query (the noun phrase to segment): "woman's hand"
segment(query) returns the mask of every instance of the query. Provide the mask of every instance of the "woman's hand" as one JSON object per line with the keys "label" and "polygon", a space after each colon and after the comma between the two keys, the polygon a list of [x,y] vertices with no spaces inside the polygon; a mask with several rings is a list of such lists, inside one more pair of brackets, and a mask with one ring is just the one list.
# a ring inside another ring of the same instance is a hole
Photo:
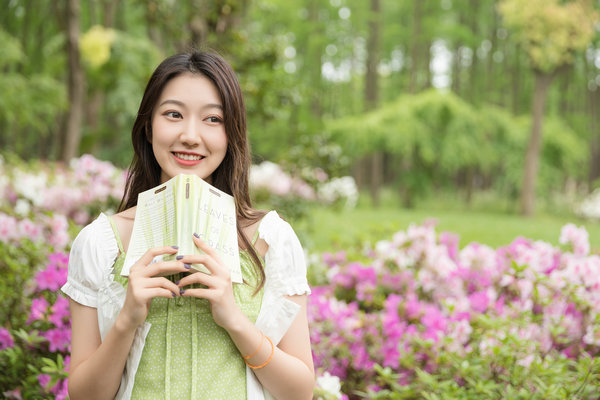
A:
{"label": "woman's hand", "polygon": [[163,276],[157,275],[168,275],[180,272],[187,272],[189,270],[182,261],[164,261],[151,264],[152,260],[159,255],[172,254],[177,253],[177,248],[173,247],[158,247],[149,249],[131,268],[130,271],[126,297],[124,305],[117,319],[125,329],[134,329],[144,322],[147,316],[152,298],[157,297],[164,297],[168,298],[179,296],[180,290],[178,286]]}
{"label": "woman's hand", "polygon": [[238,322],[243,315],[234,298],[231,278],[229,269],[222,260],[216,251],[194,234],[193,240],[196,246],[206,254],[199,255],[187,255],[181,260],[188,264],[202,264],[209,270],[210,274],[199,272],[192,273],[181,279],[178,285],[181,289],[195,283],[204,285],[207,288],[191,288],[181,292],[183,296],[190,296],[207,299],[210,302],[213,318],[218,325],[229,331]]}

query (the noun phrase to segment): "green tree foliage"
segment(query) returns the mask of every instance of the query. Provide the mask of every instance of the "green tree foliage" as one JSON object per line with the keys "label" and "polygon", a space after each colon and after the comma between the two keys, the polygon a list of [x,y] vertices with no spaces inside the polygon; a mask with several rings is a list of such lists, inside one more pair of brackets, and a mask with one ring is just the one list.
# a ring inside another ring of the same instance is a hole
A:
{"label": "green tree foliage", "polygon": [[5,150],[11,150],[18,153],[24,153],[28,152],[45,154],[45,147],[52,143],[50,135],[57,122],[53,121],[56,115],[64,110],[66,106],[66,94],[64,85],[59,81],[46,74],[36,73],[21,73],[19,67],[29,61],[19,41],[0,28],[0,40],[3,44],[3,50],[0,54],[0,68],[3,72],[0,76],[0,127],[0,146]]}
{"label": "green tree foliage", "polygon": [[[356,160],[377,150],[385,151],[392,158],[396,172],[396,182],[403,194],[406,205],[414,204],[415,200],[433,188],[454,187],[464,190],[468,197],[473,189],[493,188],[512,198],[518,190],[522,172],[522,155],[524,150],[531,119],[524,117],[515,118],[502,109],[492,106],[474,107],[450,92],[442,93],[434,89],[415,95],[405,95],[370,113],[333,120],[326,126],[332,140],[341,144],[345,152]],[[582,167],[587,161],[585,141],[559,118],[552,118],[544,129],[547,137],[543,150],[542,172],[544,192],[560,189],[568,177],[575,179],[582,176]]]}
{"label": "green tree foliage", "polygon": [[523,45],[534,69],[544,73],[550,73],[560,66],[573,63],[576,52],[586,48],[595,33],[594,23],[597,22],[598,17],[592,6],[592,2],[588,0],[573,0],[569,1],[555,0],[502,0],[498,6],[508,28],[514,30],[516,37]]}
{"label": "green tree foliage", "polygon": [[[512,182],[500,185],[502,193],[517,196],[520,186],[512,175],[522,177],[524,147],[519,155],[502,150],[505,159],[515,159],[510,175],[489,166],[495,158],[483,156],[485,147],[501,148],[506,142],[490,143],[496,137],[522,136],[521,126],[509,116],[531,113],[535,78],[530,68],[530,49],[534,41],[503,19],[499,0],[380,0],[381,16],[378,74],[379,102],[375,114],[365,113],[365,85],[369,43],[369,2],[358,0],[299,0],[291,3],[281,0],[233,0],[173,2],[169,0],[139,1],[95,0],[81,3],[81,40],[95,25],[114,33],[110,45],[92,54],[110,56],[96,66],[82,53],[86,82],[82,141],[79,149],[125,166],[130,157],[129,134],[146,78],[162,57],[192,47],[215,48],[233,64],[245,93],[250,136],[256,160],[302,160],[302,164],[320,163],[311,147],[342,146],[354,162],[344,173],[363,171],[362,157],[383,150],[383,184],[402,192],[417,186],[414,197],[440,187],[457,187],[467,192],[496,186],[489,182]],[[3,45],[0,62],[2,70],[0,124],[0,144],[3,150],[16,151],[24,158],[57,158],[61,145],[67,104],[66,99],[65,2],[4,0],[0,17]],[[597,30],[586,51],[565,51],[571,66],[557,71],[556,84],[548,89],[548,115],[558,117],[569,131],[589,144],[588,165],[582,165],[570,179],[582,189],[600,175],[600,77],[600,37]],[[458,99],[445,106],[424,101],[422,113],[394,106],[404,94],[426,91],[431,99],[439,95],[432,87],[452,92]],[[571,26],[559,12],[544,12],[526,17],[534,2],[520,2],[526,13],[515,17],[519,21],[532,21],[531,30],[543,16],[557,20],[547,32],[547,46],[564,43],[565,37],[556,37],[558,28]],[[354,140],[336,136],[334,142],[322,143],[325,121],[352,118],[354,127],[365,127]],[[379,118],[395,123],[388,126],[398,137],[379,136]],[[556,175],[554,189],[562,191],[563,176]],[[543,2],[555,8],[573,2]],[[444,114],[453,115],[461,115],[444,123]],[[432,130],[431,136],[413,134]],[[471,135],[460,135],[461,130],[469,130]],[[473,146],[471,139],[486,147]],[[540,182],[538,191],[548,187]],[[433,138],[445,139],[436,144]]]}
{"label": "green tree foliage", "polygon": [[594,25],[597,20],[597,16],[588,0],[561,1],[557,0],[548,1],[544,0],[527,1],[515,0],[503,0],[499,4],[506,25],[515,31],[517,39],[522,43],[529,56],[530,63],[535,75],[535,86],[532,107],[532,122],[530,138],[525,155],[524,172],[521,199],[521,212],[526,215],[531,215],[534,211],[535,193],[540,153],[542,145],[542,122],[545,109],[548,88],[559,68],[572,64],[575,52],[582,50],[588,45],[594,34]]}

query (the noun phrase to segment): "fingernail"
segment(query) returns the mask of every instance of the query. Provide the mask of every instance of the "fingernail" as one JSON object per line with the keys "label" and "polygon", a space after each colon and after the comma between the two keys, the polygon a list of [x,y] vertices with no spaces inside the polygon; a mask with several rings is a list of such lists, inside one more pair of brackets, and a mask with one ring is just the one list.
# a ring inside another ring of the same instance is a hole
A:
{"label": "fingernail", "polygon": [[179,250],[179,246],[171,246],[172,248],[177,250],[178,248]]}
{"label": "fingernail", "polygon": [[200,236],[196,233],[192,234],[197,238],[200,239]]}
{"label": "fingernail", "polygon": [[185,291],[184,289],[180,289],[180,295],[182,295],[186,292]]}
{"label": "fingernail", "polygon": [[178,255],[177,257],[176,255],[176,260],[180,260],[184,258],[184,256],[182,255]]}
{"label": "fingernail", "polygon": [[186,263],[185,262],[184,266],[186,269],[190,269],[191,267],[191,265]]}
{"label": "fingernail", "polygon": [[176,281],[178,282],[175,282],[176,285],[179,285],[180,280]]}
{"label": "fingernail", "polygon": [[171,291],[172,297],[176,297],[176,295],[173,291],[172,293]]}

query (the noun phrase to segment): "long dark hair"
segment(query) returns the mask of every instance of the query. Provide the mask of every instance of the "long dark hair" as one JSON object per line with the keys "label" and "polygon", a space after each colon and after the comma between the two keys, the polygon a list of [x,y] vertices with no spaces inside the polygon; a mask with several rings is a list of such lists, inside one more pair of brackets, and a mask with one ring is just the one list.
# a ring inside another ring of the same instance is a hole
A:
{"label": "long dark hair", "polygon": [[143,95],[137,116],[132,129],[132,139],[134,154],[119,211],[122,211],[137,205],[138,194],[160,184],[161,169],[152,151],[152,117],[154,109],[165,86],[170,80],[183,73],[189,72],[203,75],[215,85],[221,98],[227,142],[227,149],[225,157],[212,175],[212,184],[219,189],[233,196],[236,204],[238,240],[242,249],[246,249],[259,273],[259,282],[256,292],[264,285],[265,275],[261,261],[246,235],[242,231],[243,225],[248,226],[263,217],[266,212],[253,209],[250,199],[248,177],[251,160],[247,131],[245,106],[239,82],[231,66],[220,56],[211,52],[193,51],[172,56],[164,60],[156,69],[150,78]]}

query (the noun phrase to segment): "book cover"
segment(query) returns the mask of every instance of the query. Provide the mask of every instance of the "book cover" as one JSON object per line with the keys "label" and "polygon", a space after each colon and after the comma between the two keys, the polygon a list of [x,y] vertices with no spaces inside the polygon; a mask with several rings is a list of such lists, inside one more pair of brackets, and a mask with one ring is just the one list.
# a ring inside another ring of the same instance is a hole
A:
{"label": "book cover", "polygon": [[[202,254],[195,245],[192,238],[193,233],[197,233],[203,241],[216,250],[224,262],[230,269],[232,282],[242,283],[238,245],[235,202],[232,196],[219,190],[195,175],[179,174],[163,184],[139,194],[133,229],[124,265],[121,274],[128,277],[131,266],[151,247],[179,245],[178,255]],[[175,259],[173,255],[157,256],[153,262]],[[192,268],[208,273],[207,269],[201,264],[192,264]]]}

